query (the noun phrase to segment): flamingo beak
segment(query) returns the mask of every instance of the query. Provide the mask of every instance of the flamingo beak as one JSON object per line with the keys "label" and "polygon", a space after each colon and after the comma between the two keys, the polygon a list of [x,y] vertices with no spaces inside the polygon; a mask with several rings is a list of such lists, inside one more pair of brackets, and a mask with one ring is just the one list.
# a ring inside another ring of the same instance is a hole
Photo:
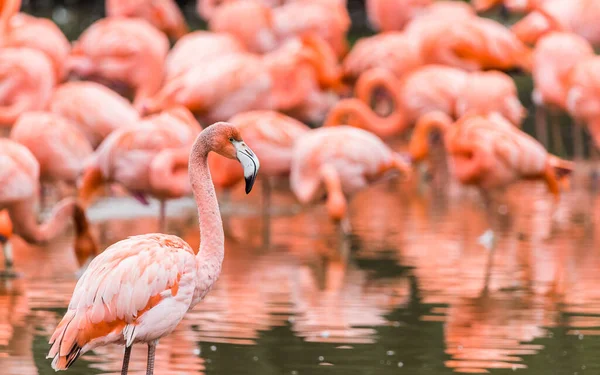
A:
{"label": "flamingo beak", "polygon": [[254,184],[260,165],[259,160],[253,151],[242,141],[233,141],[233,144],[236,150],[236,157],[242,166],[245,180],[245,190],[246,194],[250,193]]}

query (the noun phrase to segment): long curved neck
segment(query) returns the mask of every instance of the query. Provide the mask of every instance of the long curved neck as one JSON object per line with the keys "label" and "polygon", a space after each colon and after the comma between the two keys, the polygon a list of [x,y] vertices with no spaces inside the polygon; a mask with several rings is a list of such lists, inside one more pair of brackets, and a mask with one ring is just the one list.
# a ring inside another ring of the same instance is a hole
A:
{"label": "long curved neck", "polygon": [[414,161],[418,161],[424,159],[429,153],[429,137],[433,130],[438,130],[443,135],[445,134],[447,129],[452,123],[452,119],[446,114],[442,112],[432,112],[420,118],[414,129],[409,146],[409,153]]}
{"label": "long curved neck", "polygon": [[18,13],[21,7],[21,0],[4,0],[0,6],[0,38],[4,36],[4,35],[8,30],[9,22],[11,17]]}
{"label": "long curved neck", "polygon": [[205,268],[206,274],[202,276],[213,282],[214,282],[220,272],[221,266],[224,256],[224,235],[222,221],[214,187],[211,177],[208,165],[208,154],[211,150],[209,140],[211,132],[207,128],[196,140],[192,148],[189,161],[189,177],[193,193],[198,209],[201,243],[199,251],[197,255],[197,259],[201,266]]}
{"label": "long curved neck", "polygon": [[[349,125],[365,129],[372,132],[380,137],[388,137],[399,134],[406,126],[404,119],[403,114],[398,111],[386,117],[378,116],[367,104],[360,100],[355,98],[340,100],[329,113],[324,125],[326,126]],[[345,120],[348,115],[355,116],[355,119]]]}

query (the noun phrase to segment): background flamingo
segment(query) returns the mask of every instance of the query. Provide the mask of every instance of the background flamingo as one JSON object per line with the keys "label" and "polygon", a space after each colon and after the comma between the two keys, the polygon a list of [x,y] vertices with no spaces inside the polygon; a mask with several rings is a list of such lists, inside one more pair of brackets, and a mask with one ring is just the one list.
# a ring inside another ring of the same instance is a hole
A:
{"label": "background flamingo", "polygon": [[[48,355],[55,370],[66,370],[80,355],[93,348],[111,343],[126,344],[122,373],[126,375],[132,344],[141,342],[148,343],[148,374],[153,374],[155,349],[158,339],[172,332],[187,312],[203,299],[219,276],[224,255],[224,236],[219,209],[207,162],[207,153],[214,151],[233,159],[238,159],[244,167],[244,173],[247,179],[246,192],[250,192],[259,167],[258,159],[244,143],[236,129],[229,124],[219,123],[208,128],[199,135],[191,149],[189,178],[198,208],[202,241],[197,256],[186,242],[176,236],[161,234],[150,234],[131,237],[112,245],[93,261],[76,286],[69,308],[50,340],[51,348]],[[129,281],[120,282],[125,275],[134,275]]]}
{"label": "background flamingo", "polygon": [[[96,254],[96,246],[90,234],[87,220],[84,211],[75,199],[66,198],[57,203],[49,219],[41,225],[37,222],[36,204],[38,200],[39,184],[39,165],[35,158],[27,148],[13,141],[0,137],[0,209],[7,209],[11,220],[14,225],[13,231],[29,243],[36,244],[42,244],[52,240],[64,230],[69,220],[73,220],[75,231],[74,249],[79,262],[82,266],[88,258]],[[4,247],[6,268],[4,273],[12,274],[11,256],[7,252],[7,247]]]}
{"label": "background flamingo", "polygon": [[127,100],[115,92],[100,84],[94,82],[84,81],[79,82],[75,81],[62,84],[55,89],[50,100],[48,107],[50,111],[74,123],[85,136],[94,149],[113,131],[119,128],[132,125],[139,121],[140,115]]}

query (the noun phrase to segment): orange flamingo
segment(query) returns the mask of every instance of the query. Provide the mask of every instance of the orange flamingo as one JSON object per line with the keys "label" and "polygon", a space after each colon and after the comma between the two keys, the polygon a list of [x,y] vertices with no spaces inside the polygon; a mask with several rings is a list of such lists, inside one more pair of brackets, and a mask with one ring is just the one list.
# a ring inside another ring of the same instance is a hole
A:
{"label": "orange flamingo", "polygon": [[[52,113],[41,112],[27,112],[20,116],[13,126],[10,135],[11,139],[27,147],[36,159],[39,165],[40,188],[61,182],[74,186],[76,181],[84,166],[84,161],[92,154],[93,150],[88,140],[75,124],[60,116]],[[42,191],[42,202],[44,202],[44,192]]]}
{"label": "orange flamingo", "polygon": [[519,68],[529,72],[531,67],[531,51],[511,31],[501,24],[495,21],[478,17],[470,17],[468,22],[457,22],[451,18],[421,17],[412,22],[405,32],[420,43],[422,56],[428,64],[443,64],[470,71],[474,71],[490,69],[509,70]]}
{"label": "orange flamingo", "polygon": [[183,15],[177,4],[174,0],[106,0],[106,14],[110,17],[124,17],[141,18],[146,20],[173,39],[177,39],[188,33],[188,28]]}
{"label": "orange flamingo", "polygon": [[336,85],[339,80],[339,70],[325,54],[329,49],[316,38],[306,37],[299,40],[289,41],[276,51],[263,56],[259,56],[247,53],[233,53],[204,60],[168,81],[156,95],[144,103],[145,110],[151,113],[173,105],[183,105],[208,122],[225,120],[240,112],[257,109],[270,109],[291,110],[303,104],[315,91]]}
{"label": "orange flamingo", "polygon": [[536,5],[534,10],[518,22],[513,25],[512,29],[519,39],[528,44],[535,44],[540,37],[551,31],[558,31],[571,32],[579,35],[589,41],[593,46],[600,46],[600,27],[597,22],[598,17],[600,14],[600,3],[594,0],[550,0]]}
{"label": "orange flamingo", "polygon": [[22,13],[18,13],[21,6],[21,0],[5,0],[1,6],[0,13],[0,45],[3,47],[25,47],[35,49],[44,53],[52,62],[55,74],[55,79],[61,82],[65,77],[65,63],[70,50],[70,44],[65,36],[55,23],[50,20],[43,18],[38,18]]}
{"label": "orange flamingo", "polygon": [[346,126],[339,126],[312,130],[299,137],[294,145],[291,164],[290,182],[292,190],[298,199],[305,204],[320,198],[323,194],[323,184],[327,197],[327,209],[331,219],[341,224],[341,228],[346,234],[349,230],[347,196],[365,188],[372,182],[378,179],[391,170],[396,170],[406,175],[410,174],[410,168],[399,155],[395,153],[376,136],[364,130]]}
{"label": "orange flamingo", "polygon": [[126,344],[122,373],[126,375],[132,344],[139,343],[148,343],[148,360],[147,373],[153,375],[154,357],[157,340],[171,333],[180,322],[184,315],[206,296],[219,276],[224,255],[224,234],[218,205],[207,162],[207,155],[212,151],[241,162],[247,182],[246,193],[250,192],[259,167],[259,161],[240,136],[236,128],[226,123],[217,123],[202,131],[192,146],[189,158],[189,178],[197,205],[202,240],[197,255],[187,243],[178,237],[159,233],[136,236],[116,243],[107,249],[92,262],[76,286],[68,310],[50,339],[51,348],[47,357],[52,359],[52,367],[56,370],[65,370],[82,354],[94,348],[112,343]]}
{"label": "orange flamingo", "polygon": [[48,106],[49,111],[61,116],[77,125],[78,131],[82,131],[89,143],[95,148],[112,132],[118,128],[132,125],[139,121],[139,114],[127,100],[108,88],[95,82],[85,81],[73,81],[58,86],[53,93]]}
{"label": "orange flamingo", "polygon": [[289,39],[309,34],[316,35],[326,41],[335,52],[338,57],[343,56],[347,51],[346,34],[350,26],[350,19],[344,3],[337,1],[293,1],[273,9],[258,1],[242,1],[228,2],[219,7],[209,21],[209,30],[232,34],[246,46],[251,52],[262,53],[272,51]]}
{"label": "orange flamingo", "polygon": [[0,48],[0,126],[12,126],[19,115],[27,110],[40,110],[45,108],[54,88],[56,82],[51,61],[42,52],[28,48]]}
{"label": "orange flamingo", "polygon": [[84,171],[80,188],[80,198],[84,204],[89,205],[98,189],[106,183],[116,182],[125,188],[144,204],[149,204],[145,195],[150,194],[160,200],[160,226],[163,231],[165,226],[165,200],[182,197],[190,193],[190,188],[186,175],[189,150],[201,127],[190,112],[182,107],[174,107],[159,114],[148,116],[135,125],[118,129],[109,135],[101,144],[90,159]]}
{"label": "orange flamingo", "polygon": [[9,242],[13,232],[13,227],[10,218],[8,210],[4,209],[5,210],[0,210],[0,245],[2,249],[5,261],[6,268],[11,269],[13,265],[13,261],[12,248],[11,243]]}
{"label": "orange flamingo", "polygon": [[[354,116],[350,123],[366,129],[382,137],[389,137],[403,132],[423,115],[433,111],[441,111],[451,116],[460,115],[474,109],[487,113],[496,112],[503,114],[516,124],[520,124],[526,111],[519,102],[515,85],[510,77],[500,72],[467,73],[459,69],[443,66],[430,65],[421,68],[399,81],[388,71],[381,69],[365,72],[358,81],[356,87],[357,98],[342,100],[332,109],[326,121],[326,126],[345,124],[344,117]],[[393,106],[393,111],[384,118],[371,109],[367,103],[371,103],[377,87],[383,87],[390,96]]]}
{"label": "orange flamingo", "polygon": [[[73,220],[76,235],[74,243],[75,252],[80,265],[84,264],[89,257],[96,254],[96,246],[90,233],[86,216],[80,204],[74,198],[66,198],[59,202],[54,209],[50,218],[43,224],[38,224],[35,206],[38,200],[39,182],[39,165],[35,158],[26,147],[8,139],[0,138],[0,200],[0,209],[7,209],[11,220],[14,225],[14,232],[30,244],[42,244],[52,240],[62,232],[71,218]],[[8,247],[4,246],[6,267],[5,273],[12,274],[12,256],[6,252]]]}
{"label": "orange flamingo", "polygon": [[74,45],[67,63],[68,71],[81,77],[89,78],[110,85],[125,85],[134,91],[134,105],[139,105],[147,98],[156,93],[162,84],[164,69],[164,63],[169,47],[169,42],[165,35],[146,21],[141,19],[119,18],[105,18],[96,22],[83,32]]}

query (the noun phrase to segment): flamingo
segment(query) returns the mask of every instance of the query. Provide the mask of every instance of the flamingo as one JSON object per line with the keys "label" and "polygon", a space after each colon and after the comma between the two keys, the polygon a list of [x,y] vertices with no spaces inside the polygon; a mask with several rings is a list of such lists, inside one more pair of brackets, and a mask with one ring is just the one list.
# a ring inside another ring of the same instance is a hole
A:
{"label": "flamingo", "polygon": [[157,92],[162,85],[165,59],[169,48],[168,38],[161,32],[145,20],[141,19],[116,17],[101,19],[93,24],[83,32],[75,43],[67,62],[67,68],[69,72],[83,78],[90,78],[111,85],[124,85],[134,91],[134,104],[136,108],[145,100]]}
{"label": "flamingo", "polygon": [[[92,147],[86,137],[72,122],[53,113],[39,111],[37,112],[26,112],[18,118],[13,127],[10,134],[11,139],[27,147],[36,159],[39,165],[40,181],[40,187],[48,186],[59,182],[63,182],[69,185],[74,186],[79,175],[83,170],[84,162],[93,152]],[[41,202],[44,202],[44,194],[42,190]]]}
{"label": "flamingo", "polygon": [[[341,101],[332,108],[325,123],[328,126],[344,124],[344,117],[349,116],[356,117],[351,124],[368,130],[381,137],[389,137],[403,132],[423,115],[433,111],[441,111],[451,116],[460,115],[474,109],[487,113],[496,112],[503,114],[516,124],[520,124],[526,112],[518,99],[516,86],[510,77],[503,73],[494,71],[486,72],[467,73],[461,70],[445,66],[429,65],[418,69],[400,81],[391,73],[383,69],[374,69],[366,72],[357,80],[356,90],[357,98],[345,99]],[[377,87],[383,87],[390,95],[393,106],[391,113],[384,117],[375,112],[369,107]]]}
{"label": "flamingo", "polygon": [[146,20],[173,39],[177,39],[188,33],[188,28],[183,15],[177,4],[174,0],[106,0],[106,14],[110,17],[124,17],[141,18]]}
{"label": "flamingo", "polygon": [[259,166],[259,161],[251,150],[243,141],[237,129],[228,123],[216,123],[201,132],[196,139],[189,153],[189,178],[198,208],[199,224],[202,241],[196,255],[190,246],[179,237],[158,233],[134,236],[114,244],[93,260],[76,285],[68,310],[50,339],[51,348],[47,357],[51,359],[54,370],[66,370],[82,354],[97,347],[113,343],[125,344],[122,374],[126,374],[132,345],[138,343],[148,343],[148,360],[147,373],[153,375],[154,359],[157,340],[169,334],[174,330],[186,313],[205,297],[219,276],[224,256],[224,235],[218,204],[207,161],[208,154],[212,151],[239,161],[243,165],[246,182],[246,194],[251,191]]}
{"label": "flamingo", "polygon": [[581,36],[593,45],[600,46],[600,27],[596,21],[600,15],[600,3],[594,0],[547,0],[540,4],[537,4],[532,12],[512,26],[512,30],[519,39],[525,43],[530,44],[535,44],[540,37],[551,31],[558,31],[571,32]]}
{"label": "flamingo", "polygon": [[0,11],[0,46],[5,47],[25,47],[38,50],[46,55],[52,62],[56,81],[62,81],[65,77],[66,73],[65,68],[65,63],[70,50],[70,44],[66,37],[55,23],[48,19],[35,17],[19,12],[21,5],[21,0],[5,0]]}
{"label": "flamingo", "polygon": [[137,199],[144,204],[149,204],[146,195],[152,195],[160,200],[160,209],[159,224],[162,231],[166,224],[165,216],[166,200],[181,197],[190,193],[190,186],[186,178],[187,156],[197,134],[201,131],[201,127],[190,112],[185,107],[174,107],[160,113],[143,118],[138,124],[116,130],[107,137],[89,159],[82,175],[79,197],[85,205],[90,205],[98,188],[107,183],[116,182],[128,190]]}
{"label": "flamingo", "polygon": [[534,10],[538,6],[549,0],[473,0],[472,3],[473,6],[477,12],[484,12],[489,10],[497,6],[500,6],[502,10],[507,12],[514,13],[523,13],[528,12]]}
{"label": "flamingo", "polygon": [[49,111],[69,120],[77,125],[78,131],[82,131],[89,143],[95,148],[112,132],[118,128],[132,125],[138,122],[140,118],[139,114],[129,102],[115,92],[100,84],[89,81],[71,81],[57,87],[52,94],[48,106]]}
{"label": "flamingo", "polygon": [[396,170],[407,176],[410,172],[410,168],[400,155],[396,154],[375,135],[364,130],[348,126],[339,126],[312,130],[299,137],[293,146],[290,176],[290,183],[292,190],[301,203],[305,204],[320,198],[323,194],[322,184],[324,184],[327,200],[327,210],[331,219],[340,224],[340,228],[346,233],[350,230],[348,218],[348,208],[347,197],[365,188],[372,182],[380,178],[387,172],[391,170]]}
{"label": "flamingo", "polygon": [[292,1],[274,9],[270,8],[259,1],[242,1],[228,2],[217,8],[209,23],[209,29],[216,32],[222,32],[232,34],[250,51],[257,53],[264,53],[275,50],[289,39],[310,34],[318,36],[327,42],[339,58],[347,52],[346,34],[351,24],[348,12],[342,1]]}
{"label": "flamingo", "polygon": [[309,37],[289,41],[279,49],[263,56],[246,53],[231,53],[204,60],[168,81],[155,96],[144,103],[145,111],[151,113],[173,105],[183,105],[208,122],[224,120],[244,111],[260,109],[269,109],[292,110],[306,103],[314,93],[337,85],[340,73],[331,55],[327,56],[328,48],[317,38]]}
{"label": "flamingo", "polygon": [[13,227],[10,218],[8,210],[4,209],[0,211],[0,244],[5,258],[5,262],[7,269],[12,268],[13,259],[11,243],[9,241],[12,235],[13,231]]}
{"label": "flamingo", "polygon": [[386,31],[401,30],[416,16],[433,3],[433,0],[366,0],[365,4],[366,8],[367,17],[372,28],[381,31]]}
{"label": "flamingo", "polygon": [[[77,200],[70,198],[66,198],[57,203],[49,219],[41,225],[37,223],[37,216],[35,208],[38,199],[40,167],[36,159],[26,147],[6,138],[0,138],[0,209],[7,209],[15,233],[31,244],[43,244],[55,238],[60,234],[71,219],[74,223],[75,232],[74,249],[80,266],[85,264],[88,258],[96,254],[96,245],[89,231],[89,226],[84,210]],[[5,266],[4,274],[13,275],[12,266],[12,258],[9,247],[4,246]]]}
{"label": "flamingo", "polygon": [[[577,64],[594,56],[594,50],[587,40],[575,34],[563,32],[552,32],[540,38],[535,47],[533,54],[532,74],[534,83],[534,89],[532,95],[533,101],[536,106],[536,135],[543,144],[547,144],[546,123],[546,109],[554,113],[558,110],[566,111],[568,94],[571,84],[571,74]],[[579,156],[583,153],[581,142],[577,142],[580,132],[576,131],[573,138],[575,142],[575,154]],[[560,139],[554,116],[553,115],[551,123],[554,139]]]}
{"label": "flamingo", "polygon": [[30,110],[41,110],[45,108],[54,88],[56,81],[51,62],[45,54],[34,49],[26,48],[0,48],[0,126],[10,127],[21,113]]}

